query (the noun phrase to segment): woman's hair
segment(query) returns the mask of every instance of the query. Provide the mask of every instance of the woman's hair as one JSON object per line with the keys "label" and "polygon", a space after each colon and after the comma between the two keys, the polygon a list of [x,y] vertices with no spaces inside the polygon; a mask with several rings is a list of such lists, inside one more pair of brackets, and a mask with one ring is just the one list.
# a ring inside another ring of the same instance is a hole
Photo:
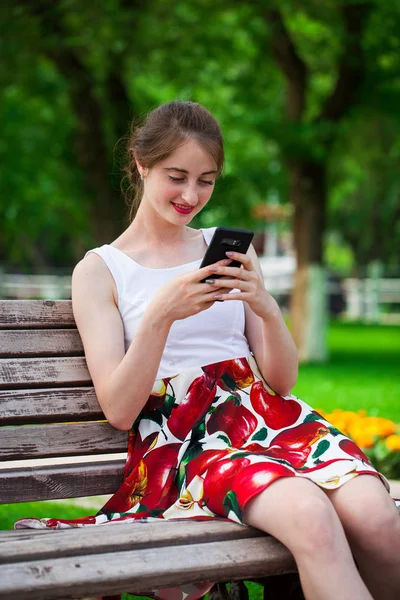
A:
{"label": "woman's hair", "polygon": [[129,207],[129,216],[131,221],[135,216],[143,195],[143,182],[140,177],[136,164],[135,159],[145,168],[151,168],[158,162],[165,159],[187,140],[192,139],[196,140],[202,148],[212,156],[217,166],[217,177],[222,173],[224,159],[223,140],[220,127],[217,121],[205,107],[190,101],[175,101],[161,105],[149,113],[143,125],[138,127],[132,122],[127,148],[129,159],[124,169],[125,173],[124,180],[128,180],[129,184],[124,193]]}

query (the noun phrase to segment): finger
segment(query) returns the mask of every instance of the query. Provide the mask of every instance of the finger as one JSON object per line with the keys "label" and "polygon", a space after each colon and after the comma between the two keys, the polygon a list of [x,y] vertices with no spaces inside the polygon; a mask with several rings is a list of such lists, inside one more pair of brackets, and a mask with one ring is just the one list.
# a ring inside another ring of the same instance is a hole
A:
{"label": "finger", "polygon": [[218,301],[233,300],[245,300],[249,296],[248,295],[242,292],[231,292],[226,294],[227,293],[223,294],[218,293],[213,296],[214,300]]}
{"label": "finger", "polygon": [[207,266],[197,270],[193,272],[195,282],[196,281],[201,281],[209,277],[213,278],[213,275],[215,275],[217,269],[229,264],[231,261],[231,259],[224,259],[212,265]]}
{"label": "finger", "polygon": [[248,275],[249,271],[247,271],[241,267],[219,266],[215,266],[211,267],[210,266],[211,272],[210,278],[212,278],[216,275],[220,276],[224,276],[228,279],[236,278],[237,279],[246,279],[250,276]]}
{"label": "finger", "polygon": [[228,251],[230,252],[226,252],[226,255],[233,260],[236,260],[242,263],[243,267],[247,270],[253,270],[253,265],[251,259],[249,255],[232,251]]}
{"label": "finger", "polygon": [[242,291],[249,291],[252,284],[244,280],[236,279],[231,279],[225,278],[222,281],[217,279],[213,286],[215,291],[219,291],[215,288],[219,285],[219,288],[229,288],[229,290],[235,289],[239,289]]}
{"label": "finger", "polygon": [[214,285],[210,286],[206,286],[208,287],[208,289],[202,297],[205,299],[209,300],[211,296],[212,299],[216,294],[227,294],[231,292],[233,288],[221,287],[217,287]]}

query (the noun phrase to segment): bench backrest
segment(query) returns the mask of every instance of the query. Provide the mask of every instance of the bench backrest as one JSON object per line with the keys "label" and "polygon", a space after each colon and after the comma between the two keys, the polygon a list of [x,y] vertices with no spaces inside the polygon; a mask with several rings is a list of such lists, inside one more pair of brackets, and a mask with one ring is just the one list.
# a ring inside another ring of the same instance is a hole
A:
{"label": "bench backrest", "polygon": [[16,300],[0,300],[0,503],[5,503],[107,494],[115,491],[122,480],[124,457],[115,453],[125,453],[127,446],[127,433],[112,428],[105,420],[94,391],[83,354],[82,344],[74,320],[70,301]]}

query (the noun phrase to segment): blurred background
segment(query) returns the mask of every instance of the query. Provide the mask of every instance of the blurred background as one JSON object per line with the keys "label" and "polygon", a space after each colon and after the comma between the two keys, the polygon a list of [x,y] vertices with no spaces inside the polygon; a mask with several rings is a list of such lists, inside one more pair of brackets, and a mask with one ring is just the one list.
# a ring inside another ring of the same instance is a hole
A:
{"label": "blurred background", "polygon": [[112,241],[128,224],[121,186],[127,131],[132,120],[139,121],[158,104],[176,99],[196,100],[208,107],[221,123],[226,144],[227,166],[207,207],[199,216],[193,226],[220,225],[253,228],[267,288],[276,297],[288,319],[302,362],[296,394],[325,411],[366,409],[369,415],[380,415],[398,422],[400,393],[399,364],[400,334],[400,3],[383,0],[235,0],[151,0],[15,0],[1,5],[0,176],[0,293],[2,298],[69,298],[71,270],[89,248]]}

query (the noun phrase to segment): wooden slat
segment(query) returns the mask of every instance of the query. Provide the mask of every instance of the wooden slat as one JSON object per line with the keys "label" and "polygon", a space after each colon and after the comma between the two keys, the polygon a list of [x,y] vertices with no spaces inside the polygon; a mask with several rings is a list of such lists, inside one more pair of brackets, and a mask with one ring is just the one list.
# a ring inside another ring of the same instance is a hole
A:
{"label": "wooden slat", "polygon": [[96,454],[104,454],[110,452],[126,452],[128,433],[123,431],[118,431],[107,423],[92,422],[94,423],[79,423],[72,425],[51,425],[53,424],[3,427],[0,430],[0,460],[15,460],[41,457],[46,458],[58,456],[74,456]]}
{"label": "wooden slat", "polygon": [[105,553],[99,556],[95,555],[77,556],[2,565],[1,573],[3,582],[0,592],[0,600],[8,600],[15,597],[21,600],[55,600],[59,598],[76,597],[92,594],[109,594],[130,591],[143,593],[155,587],[159,588],[209,581],[222,581],[288,573],[296,571],[294,559],[287,549],[275,539],[267,536],[258,538],[212,542],[208,544],[194,544]]}
{"label": "wooden slat", "polygon": [[0,390],[0,422],[4,425],[14,425],[53,422],[61,422],[81,420],[100,420],[104,418],[93,387],[74,387],[70,388],[24,389],[18,390]]}
{"label": "wooden slat", "polygon": [[74,356],[83,354],[83,346],[77,329],[29,330],[0,330],[0,353],[2,358],[37,356]]}
{"label": "wooden slat", "polygon": [[51,386],[82,385],[91,383],[91,381],[84,357],[68,358],[34,358],[4,359],[0,360],[0,389],[8,389],[35,386]]}
{"label": "wooden slat", "polygon": [[76,530],[62,530],[51,537],[42,535],[38,538],[35,530],[22,529],[13,531],[6,535],[0,536],[0,564],[23,561],[32,559],[32,549],[34,545],[34,559],[58,558],[86,554],[101,554],[113,551],[118,552],[132,549],[151,548],[166,546],[170,547],[179,545],[261,537],[266,535],[259,530],[228,521],[216,520],[201,522],[185,520],[181,521],[163,521],[146,523],[144,528],[141,523],[115,523],[111,526],[87,528],[82,528],[77,536]]}
{"label": "wooden slat", "polygon": [[0,329],[51,328],[76,327],[72,311],[72,304],[70,300],[0,300]]}
{"label": "wooden slat", "polygon": [[100,462],[91,462],[75,464],[66,464],[24,468],[0,470],[0,504],[15,503],[42,500],[48,500],[94,496],[114,493],[122,483],[125,459]]}

